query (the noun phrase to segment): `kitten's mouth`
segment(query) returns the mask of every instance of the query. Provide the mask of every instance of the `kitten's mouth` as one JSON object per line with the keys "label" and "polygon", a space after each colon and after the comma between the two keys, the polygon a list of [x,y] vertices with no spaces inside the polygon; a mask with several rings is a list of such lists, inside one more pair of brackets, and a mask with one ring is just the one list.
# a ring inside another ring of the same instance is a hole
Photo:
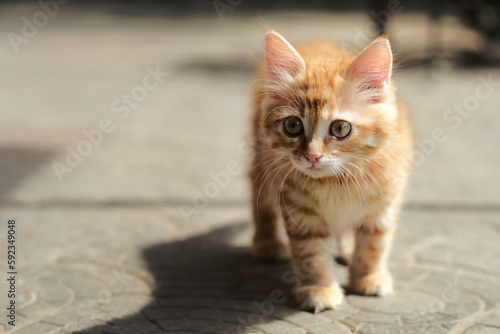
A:
{"label": "kitten's mouth", "polygon": [[311,166],[307,168],[307,169],[315,171],[319,171],[322,169],[314,165],[311,165]]}
{"label": "kitten's mouth", "polygon": [[312,163],[308,162],[309,163],[304,163],[304,161],[297,159],[292,158],[292,163],[300,170],[304,173],[311,176],[316,177],[323,174],[326,170],[325,165],[319,162]]}

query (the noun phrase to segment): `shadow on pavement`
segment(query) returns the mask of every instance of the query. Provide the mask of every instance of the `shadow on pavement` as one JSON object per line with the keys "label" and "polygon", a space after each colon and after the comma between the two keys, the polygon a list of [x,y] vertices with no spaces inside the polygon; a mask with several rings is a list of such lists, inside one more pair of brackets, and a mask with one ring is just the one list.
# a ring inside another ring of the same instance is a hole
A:
{"label": "shadow on pavement", "polygon": [[[294,283],[289,263],[264,264],[254,260],[248,248],[232,246],[229,242],[248,229],[249,224],[245,222],[217,229],[206,234],[181,241],[156,245],[143,251],[143,258],[155,279],[154,301],[135,314],[127,317],[110,321],[108,325],[96,327],[73,333],[154,333],[158,332],[181,333],[250,333],[259,333],[258,326],[265,326],[284,316],[298,313],[291,291]],[[146,319],[149,325],[144,326]]]}
{"label": "shadow on pavement", "polygon": [[32,174],[42,165],[47,163],[47,162],[54,152],[46,150],[33,150],[25,148],[3,147],[0,150],[0,204],[7,201],[7,197],[10,191],[16,188],[17,184],[19,183],[28,176]]}
{"label": "shadow on pavement", "polygon": [[255,75],[257,64],[252,63],[246,59],[236,59],[231,61],[225,60],[221,61],[213,60],[198,60],[186,61],[174,67],[178,74],[192,73],[201,74],[222,75],[241,74],[251,76]]}

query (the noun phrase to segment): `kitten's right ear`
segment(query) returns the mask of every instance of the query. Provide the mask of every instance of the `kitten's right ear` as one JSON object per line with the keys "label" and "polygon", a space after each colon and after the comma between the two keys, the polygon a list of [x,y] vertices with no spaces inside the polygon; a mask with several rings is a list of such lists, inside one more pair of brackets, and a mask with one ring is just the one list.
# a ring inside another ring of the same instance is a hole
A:
{"label": "kitten's right ear", "polygon": [[281,81],[293,78],[299,73],[305,69],[305,64],[303,59],[291,44],[279,34],[276,32],[271,30],[266,32],[266,61],[269,78],[273,81]]}

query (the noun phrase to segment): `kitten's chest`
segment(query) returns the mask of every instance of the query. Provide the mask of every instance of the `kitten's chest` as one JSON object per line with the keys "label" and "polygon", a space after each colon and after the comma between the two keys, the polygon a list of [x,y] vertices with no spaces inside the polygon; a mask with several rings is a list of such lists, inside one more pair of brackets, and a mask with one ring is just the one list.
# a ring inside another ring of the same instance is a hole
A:
{"label": "kitten's chest", "polygon": [[363,203],[356,199],[346,199],[342,201],[336,201],[332,199],[321,203],[317,207],[318,213],[331,225],[339,228],[358,225],[363,222],[364,218],[371,209],[371,204]]}
{"label": "kitten's chest", "polygon": [[341,187],[329,186],[331,187],[323,187],[318,189],[310,195],[313,199],[315,210],[330,224],[334,227],[341,228],[351,226],[355,226],[363,223],[366,216],[375,210],[379,203],[371,188],[367,187],[361,188],[361,184],[357,188]]}

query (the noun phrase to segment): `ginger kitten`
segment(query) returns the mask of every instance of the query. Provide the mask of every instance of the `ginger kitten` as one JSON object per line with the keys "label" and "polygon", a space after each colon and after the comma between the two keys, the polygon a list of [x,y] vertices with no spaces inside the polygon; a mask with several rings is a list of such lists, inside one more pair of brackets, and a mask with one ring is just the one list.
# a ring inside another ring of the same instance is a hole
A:
{"label": "ginger kitten", "polygon": [[[318,312],[327,308],[334,308],[342,302],[343,292],[333,273],[333,260],[327,241],[333,237],[337,238],[341,261],[349,264],[349,290],[368,295],[385,295],[391,293],[393,288],[392,278],[387,268],[387,259],[407,177],[412,149],[410,130],[405,111],[397,102],[394,87],[391,82],[392,56],[388,38],[378,37],[357,55],[334,44],[325,42],[309,44],[296,49],[274,30],[266,33],[265,66],[254,97],[253,143],[254,151],[251,172],[253,217],[255,228],[253,251],[257,258],[272,260],[287,257],[290,248],[296,275],[301,281],[295,295],[302,308]],[[278,231],[283,220],[289,240],[289,247],[280,239]]]}

